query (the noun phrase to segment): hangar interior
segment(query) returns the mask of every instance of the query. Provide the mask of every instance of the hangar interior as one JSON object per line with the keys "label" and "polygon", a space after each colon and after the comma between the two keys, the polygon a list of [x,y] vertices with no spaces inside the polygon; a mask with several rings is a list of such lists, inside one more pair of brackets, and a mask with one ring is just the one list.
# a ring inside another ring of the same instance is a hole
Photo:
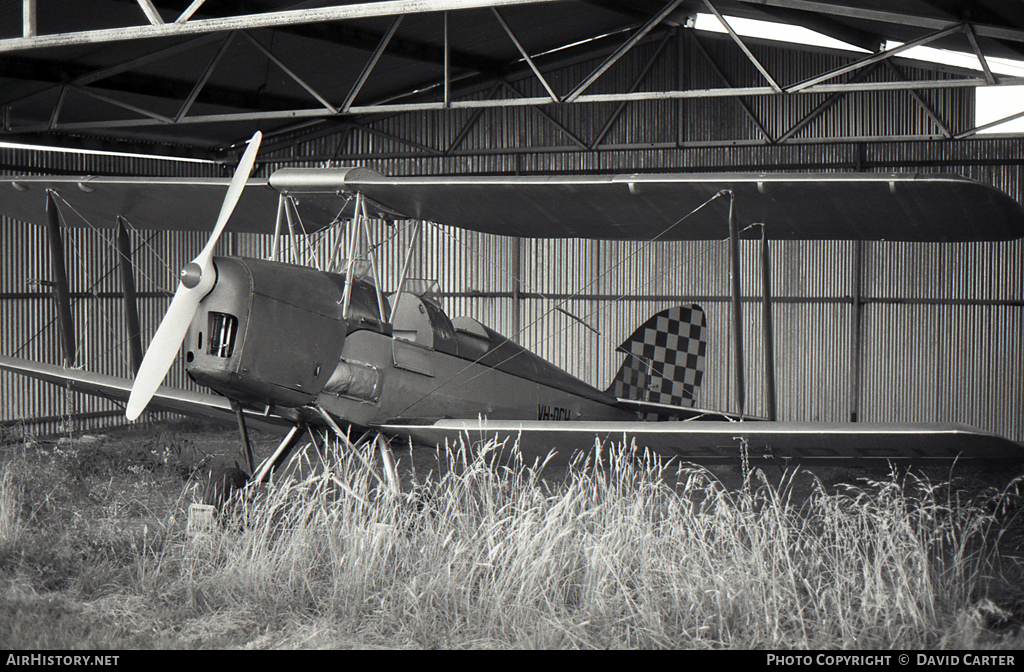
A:
{"label": "hangar interior", "polygon": [[[992,185],[1024,204],[1021,180],[1024,134],[992,132],[977,120],[977,91],[1024,84],[1024,79],[997,71],[996,59],[1024,60],[1024,9],[991,0],[546,0],[446,0],[351,2],[132,0],[25,0],[0,7],[0,167],[5,175],[229,176],[245,140],[258,129],[266,136],[256,167],[262,177],[284,167],[366,166],[387,175],[434,175],[790,172],[955,173]],[[770,241],[778,417],[785,420],[959,422],[1024,442],[1024,247],[1019,241],[973,243]],[[648,315],[684,301],[702,304],[710,327],[707,372],[696,402],[707,409],[735,410],[727,241],[668,242],[523,239],[474,233],[426,223],[381,224],[373,230],[388,292],[394,290],[403,253],[419,228],[411,276],[436,279],[448,314],[472,316],[598,388],[606,387],[623,359],[615,349]],[[43,228],[4,218],[0,275],[1,354],[132,376],[115,230],[110,222],[61,231],[74,338],[62,340],[52,244]],[[123,424],[120,406],[5,373],[0,374],[0,423],[28,425],[40,432]],[[159,323],[183,267],[205,241],[204,234],[128,231],[145,345]],[[766,416],[760,243],[752,237],[741,244],[748,414]],[[732,27],[750,19],[811,29],[844,44],[818,47],[740,34]],[[289,253],[302,262],[329,265],[342,231],[297,240]],[[234,232],[221,241],[220,253],[267,257],[270,237]],[[973,57],[976,68],[915,60],[906,52],[927,45]],[[169,383],[192,386],[180,370],[172,370]],[[703,29],[720,16],[729,29]]]}

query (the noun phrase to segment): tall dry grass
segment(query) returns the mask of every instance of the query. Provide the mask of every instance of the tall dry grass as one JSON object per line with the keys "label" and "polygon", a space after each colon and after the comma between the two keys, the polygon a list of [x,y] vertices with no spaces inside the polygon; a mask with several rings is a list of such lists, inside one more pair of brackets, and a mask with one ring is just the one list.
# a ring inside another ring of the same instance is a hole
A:
{"label": "tall dry grass", "polygon": [[[305,469],[307,476],[284,481],[242,499],[221,528],[197,538],[167,539],[139,575],[139,584],[206,614],[240,611],[267,619],[320,624],[303,635],[302,645],[331,646],[350,641],[424,647],[634,647],[909,648],[974,645],[984,636],[985,612],[1000,613],[985,597],[994,571],[998,525],[1010,524],[980,505],[958,501],[953,488],[894,473],[887,479],[832,493],[815,480],[802,492],[793,473],[774,484],[756,470],[740,490],[727,490],[709,472],[696,468],[674,468],[669,479],[657,458],[622,448],[573,462],[560,483],[543,480],[544,465],[499,458],[500,446],[488,445],[470,455],[464,445],[442,455],[443,473],[416,478],[397,489],[376,461],[373,445],[339,445]],[[296,645],[297,641],[279,637],[277,645]]]}
{"label": "tall dry grass", "polygon": [[0,468],[0,550],[14,546],[21,537],[24,525],[20,515],[20,489],[13,477],[13,471],[9,464],[2,464]]}

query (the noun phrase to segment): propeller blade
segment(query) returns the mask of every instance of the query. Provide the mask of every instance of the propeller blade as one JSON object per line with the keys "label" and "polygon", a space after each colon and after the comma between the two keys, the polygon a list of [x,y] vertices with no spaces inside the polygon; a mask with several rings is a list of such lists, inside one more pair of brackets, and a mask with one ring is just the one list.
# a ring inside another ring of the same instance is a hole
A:
{"label": "propeller blade", "polygon": [[203,296],[180,284],[166,313],[146,352],[132,387],[126,410],[126,418],[132,422],[140,416],[159,387],[177,356],[179,349],[190,325],[197,307]]}
{"label": "propeller blade", "polygon": [[257,131],[248,142],[248,146],[239,162],[227,192],[216,224],[206,245],[193,261],[201,267],[205,267],[205,263],[212,255],[213,250],[229,219],[239,199],[254,165],[256,156],[262,139],[262,133]]}
{"label": "propeller blade", "polygon": [[132,422],[140,416],[159,387],[177,356],[179,350],[200,302],[212,288],[215,281],[215,271],[212,261],[212,253],[241,195],[253,167],[262,137],[258,130],[249,141],[229,186],[219,216],[208,241],[200,253],[182,271],[181,280],[168,309],[146,352],[133,385],[126,410],[126,418]]}

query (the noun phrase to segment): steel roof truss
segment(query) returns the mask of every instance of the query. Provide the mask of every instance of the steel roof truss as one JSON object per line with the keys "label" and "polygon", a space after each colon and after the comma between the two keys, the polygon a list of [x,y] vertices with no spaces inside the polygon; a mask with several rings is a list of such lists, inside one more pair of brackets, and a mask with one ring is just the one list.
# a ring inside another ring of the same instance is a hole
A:
{"label": "steel roof truss", "polygon": [[[668,100],[777,95],[769,86],[670,91],[642,92],[610,94],[584,94],[576,99],[576,103],[630,102],[644,100]],[[910,80],[903,82],[882,82],[819,84],[800,91],[806,94],[976,87],[987,84],[983,77],[949,80]],[[178,123],[210,123],[267,119],[309,119],[333,116],[327,109],[319,108],[219,114],[196,115],[183,119]],[[90,92],[94,97],[128,109],[133,109],[153,119],[78,122],[58,125],[57,130],[80,130],[154,125],[156,123],[173,123],[172,119]],[[454,100],[448,107],[455,109],[473,109],[503,107],[523,107],[551,105],[550,97],[544,96],[489,100]],[[442,102],[352,106],[348,111],[352,115],[439,110],[447,109]],[[10,128],[11,132],[34,132],[50,129],[44,124]],[[1003,77],[996,86],[1024,85],[1024,77]]]}
{"label": "steel roof truss", "polygon": [[[203,36],[165,49],[112,66],[100,69],[85,75],[81,75],[70,80],[65,83],[86,86],[106,78],[127,72],[135,68],[150,64],[202,46],[222,38],[218,35],[212,34]],[[12,106],[27,102],[50,92],[64,84],[60,84],[23,97],[6,104]]]}
{"label": "steel roof truss", "polygon": [[563,98],[563,102],[574,102],[586,89],[651,31],[666,17],[680,5],[683,0],[672,0],[666,7],[649,21],[634,35],[624,44],[615,51],[582,82]]}
{"label": "steel roof truss", "polygon": [[[173,124],[174,120],[166,116],[94,91],[86,87],[69,86],[69,88],[100,101],[108,103],[126,110],[131,111],[149,118],[149,120],[121,120],[126,126],[133,125],[131,121],[147,121],[151,120],[163,124]],[[58,127],[65,130],[68,126],[80,126],[85,124],[63,124]],[[97,122],[105,125],[114,125],[110,122]]]}
{"label": "steel roof truss", "polygon": [[384,36],[382,38],[342,104],[340,110],[341,113],[346,113],[351,106],[394,35],[404,16],[399,15],[392,22]]}
{"label": "steel roof truss", "polygon": [[0,39],[0,52],[83,44],[93,44],[136,39],[144,39],[205,33],[229,30],[245,30],[298,25],[363,18],[420,13],[566,1],[562,0],[386,0],[378,2],[366,2],[315,8],[297,9],[246,15],[139,26],[133,26],[16,38]]}
{"label": "steel roof truss", "polygon": [[[537,113],[544,118],[559,130],[561,131],[580,148],[584,150],[590,149],[587,144],[568,128],[539,106],[533,106]],[[503,79],[502,82],[506,89],[516,96],[522,97],[524,95],[520,92],[507,81]],[[505,102],[514,103],[516,99],[501,99]]]}
{"label": "steel roof truss", "polygon": [[[629,88],[628,92],[632,92],[636,90],[645,78],[663,51],[673,33],[665,31],[663,38],[656,48],[655,52],[647,62],[642,70],[634,80]],[[595,138],[589,145],[589,149],[593,150],[600,145],[606,135],[614,124],[620,117],[628,104],[627,100],[619,103],[617,107]]]}
{"label": "steel roof truss", "polygon": [[977,41],[973,27],[970,23],[964,22],[964,31],[967,36],[971,46],[984,71],[986,81],[991,85],[996,83],[996,79],[991,71],[986,58]]}
{"label": "steel roof truss", "polygon": [[[696,34],[693,34],[693,41],[711,66],[728,88],[735,88],[730,79],[722,70],[706,49],[699,39]],[[749,106],[743,98],[737,97],[737,101],[745,113],[755,125],[763,136],[771,145],[776,142],[767,131]]]}
{"label": "steel roof truss", "polygon": [[[444,152],[445,155],[449,155],[457,149],[460,144],[464,141],[470,131],[476,124],[485,109],[479,108],[473,112],[470,118],[466,123],[459,131],[448,147]],[[492,99],[494,95],[502,85],[502,81],[497,81],[491,88],[485,98]]]}
{"label": "steel roof truss", "polygon": [[[798,132],[818,117],[848,93],[844,92],[835,92],[830,95],[795,124],[777,140],[778,144],[788,143]],[[855,83],[866,78],[879,67],[879,63],[875,63],[862,70],[854,78],[850,83]]]}
{"label": "steel roof truss", "polygon": [[230,31],[227,36],[184,102],[174,118],[174,122],[179,122],[185,117],[216,67],[233,40],[235,35],[235,31]]}
{"label": "steel roof truss", "polygon": [[783,93],[781,88],[767,70],[753,54],[741,38],[709,0],[703,0],[708,9],[716,16],[719,21],[726,29],[730,36],[765,79],[773,90],[777,93]]}
{"label": "steel roof truss", "polygon": [[491,9],[500,24],[512,41],[525,60],[528,65],[550,96],[553,102],[559,102],[559,98],[537,67],[528,53],[524,48],[496,7]]}
{"label": "steel roof truss", "polygon": [[840,67],[785,88],[785,93],[791,93],[799,91],[869,65],[892,57],[899,53],[915,47],[924,45],[963,29],[961,24],[952,24],[944,28],[896,47],[867,56],[845,66]]}
{"label": "steel roof truss", "polygon": [[48,129],[52,130],[56,125],[66,96],[68,85],[61,85],[58,98],[50,117]]}
{"label": "steel roof truss", "polygon": [[[910,89],[909,93],[921,107],[929,118],[939,127],[941,132],[947,139],[952,137],[952,133],[947,125],[938,115],[931,106],[916,90]],[[905,78],[897,66],[888,58],[885,63],[898,80],[905,81]]]}
{"label": "steel roof truss", "polygon": [[333,114],[337,113],[338,109],[333,106],[304,81],[295,73],[258,41],[243,30],[243,35],[262,53],[298,84],[302,88]]}

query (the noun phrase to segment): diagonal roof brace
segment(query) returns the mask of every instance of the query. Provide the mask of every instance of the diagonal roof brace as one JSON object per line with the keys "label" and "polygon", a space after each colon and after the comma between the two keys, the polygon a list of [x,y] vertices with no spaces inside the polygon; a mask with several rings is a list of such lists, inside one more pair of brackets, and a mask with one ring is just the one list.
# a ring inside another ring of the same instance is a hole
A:
{"label": "diagonal roof brace", "polygon": [[790,93],[796,92],[863,67],[892,57],[897,54],[912,48],[926,44],[962,30],[962,24],[956,23],[939,30],[893,48],[889,49],[867,56],[847,65],[808,79],[793,85],[786,87],[785,92]]}
{"label": "diagonal roof brace", "polygon": [[735,31],[729,24],[718,10],[711,4],[710,0],[703,0],[704,3],[726,29],[730,36],[765,79],[773,90],[777,93],[782,93],[783,89],[778,84],[766,69],[754,55]]}
{"label": "diagonal roof brace", "polygon": [[649,21],[631,38],[604,61],[595,71],[563,98],[561,102],[572,102],[578,97],[595,81],[664,19],[682,4],[683,0],[672,0],[666,7]]}

